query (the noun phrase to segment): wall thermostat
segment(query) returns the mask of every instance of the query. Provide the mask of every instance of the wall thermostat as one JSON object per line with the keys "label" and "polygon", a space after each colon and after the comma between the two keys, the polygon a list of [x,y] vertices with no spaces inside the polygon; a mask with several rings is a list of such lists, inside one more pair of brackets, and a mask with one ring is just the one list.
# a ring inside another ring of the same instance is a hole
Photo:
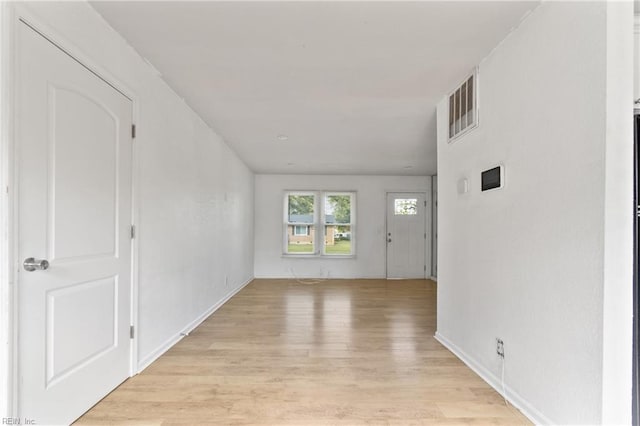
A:
{"label": "wall thermostat", "polygon": [[487,170],[486,170],[481,173],[481,190],[486,191],[494,189],[501,189],[504,185],[504,166],[500,165]]}

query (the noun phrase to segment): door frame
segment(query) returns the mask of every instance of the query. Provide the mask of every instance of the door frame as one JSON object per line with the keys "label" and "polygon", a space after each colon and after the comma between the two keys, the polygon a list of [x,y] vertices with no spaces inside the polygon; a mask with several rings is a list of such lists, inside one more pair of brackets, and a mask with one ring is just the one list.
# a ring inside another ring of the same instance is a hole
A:
{"label": "door frame", "polygon": [[634,216],[633,220],[634,234],[633,300],[633,323],[632,327],[633,333],[632,378],[632,424],[638,424],[640,413],[640,307],[639,268],[638,259],[639,241],[638,216],[640,212],[638,208],[639,197],[638,176],[640,172],[638,158],[640,122],[640,107],[634,109],[634,205]]}
{"label": "door frame", "polygon": [[430,224],[431,236],[431,260],[430,279],[433,281],[437,281],[437,241],[438,204],[438,195],[437,186],[438,176],[434,174],[431,178],[431,218]]}
{"label": "door frame", "polygon": [[[427,268],[424,274],[425,279],[429,278],[431,271],[431,230],[427,225],[431,223],[431,208],[432,204],[431,189],[419,189],[413,190],[403,189],[401,190],[385,190],[384,201],[385,231],[384,229],[385,265],[385,279],[390,279],[388,276],[388,250],[389,246],[387,242],[388,226],[388,200],[389,194],[395,193],[402,194],[424,194],[426,204],[424,221],[425,219],[424,228],[427,235],[425,239],[425,257],[424,261]],[[432,182],[430,178],[428,182]]]}
{"label": "door frame", "polygon": [[[18,256],[19,226],[18,196],[19,180],[18,171],[19,159],[15,149],[15,105],[17,101],[15,92],[17,57],[16,33],[21,22],[29,26],[50,42],[131,101],[132,105],[132,123],[137,123],[139,115],[139,99],[134,91],[68,40],[58,31],[51,27],[30,11],[28,3],[18,3],[0,2],[0,34],[1,38],[0,61],[0,91],[5,95],[0,98],[0,193],[3,199],[0,205],[0,302],[2,314],[0,320],[0,393],[7,397],[0,401],[0,416],[17,417],[19,404],[18,397],[19,376],[18,337],[19,327],[17,273],[20,267]],[[138,270],[139,244],[137,236],[131,240],[131,325],[138,328]],[[132,145],[132,200],[131,222],[139,235],[139,187],[140,153],[134,138]],[[129,378],[139,372],[137,364],[138,350],[138,333],[134,335],[130,348]]]}

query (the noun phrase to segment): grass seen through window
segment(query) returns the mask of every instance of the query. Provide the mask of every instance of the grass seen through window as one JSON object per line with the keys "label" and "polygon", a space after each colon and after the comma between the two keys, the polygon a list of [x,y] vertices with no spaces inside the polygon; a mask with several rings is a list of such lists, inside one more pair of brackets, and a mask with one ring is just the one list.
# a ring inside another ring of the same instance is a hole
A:
{"label": "grass seen through window", "polygon": [[333,245],[325,245],[325,252],[328,254],[351,254],[351,241],[347,240],[340,241],[336,241]]}
{"label": "grass seen through window", "polygon": [[314,249],[313,248],[313,244],[290,244],[289,243],[287,252],[290,253],[313,253]]}
{"label": "grass seen through window", "polygon": [[[351,241],[336,241],[333,245],[329,245],[325,246],[325,252],[328,254],[351,254]],[[287,252],[290,253],[313,253],[313,245],[309,244],[289,244]]]}

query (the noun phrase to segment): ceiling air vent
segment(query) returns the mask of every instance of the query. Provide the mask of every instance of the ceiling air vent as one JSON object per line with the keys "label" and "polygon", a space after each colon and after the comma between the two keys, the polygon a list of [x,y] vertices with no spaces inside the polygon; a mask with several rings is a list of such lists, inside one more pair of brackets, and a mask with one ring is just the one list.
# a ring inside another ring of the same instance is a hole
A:
{"label": "ceiling air vent", "polygon": [[465,81],[449,95],[449,142],[464,134],[476,127],[478,122],[477,105],[477,70],[464,80]]}

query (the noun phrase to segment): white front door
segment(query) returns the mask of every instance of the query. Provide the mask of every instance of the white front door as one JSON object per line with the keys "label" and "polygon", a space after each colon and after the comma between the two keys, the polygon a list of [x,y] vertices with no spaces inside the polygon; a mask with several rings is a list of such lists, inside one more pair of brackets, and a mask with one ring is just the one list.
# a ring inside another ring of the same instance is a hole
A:
{"label": "white front door", "polygon": [[426,197],[424,193],[387,193],[387,278],[394,279],[402,279],[425,278],[426,270],[426,261],[425,257],[426,241],[425,225],[426,209],[425,203]]}
{"label": "white front door", "polygon": [[[18,163],[18,248],[19,376],[19,415],[40,424],[66,424],[73,421],[128,377],[130,368],[131,200],[132,105],[131,101],[21,21],[17,27],[16,144]],[[22,262],[30,258],[35,268],[46,266],[40,260],[49,261],[49,268],[27,271]]]}

